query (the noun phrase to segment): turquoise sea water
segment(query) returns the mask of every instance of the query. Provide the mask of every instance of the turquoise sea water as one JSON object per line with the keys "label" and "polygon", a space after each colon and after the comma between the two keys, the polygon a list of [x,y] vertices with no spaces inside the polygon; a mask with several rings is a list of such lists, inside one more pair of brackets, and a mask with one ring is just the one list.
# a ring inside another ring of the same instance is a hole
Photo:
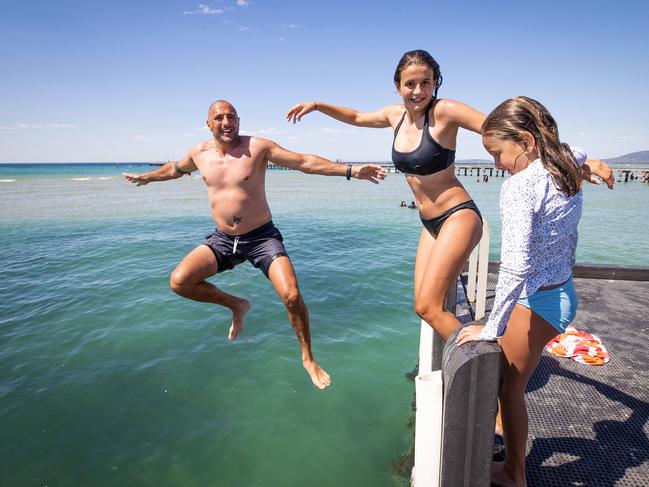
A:
{"label": "turquoise sea water", "polygon": [[[299,363],[299,352],[283,306],[262,274],[246,264],[213,280],[224,289],[253,301],[243,334],[235,343],[226,340],[229,313],[219,308],[182,299],[168,290],[168,274],[212,227],[203,182],[196,176],[138,188],[119,179],[120,171],[145,172],[149,167],[104,166],[20,167],[0,166],[0,438],[0,486],[304,486],[395,486],[391,463],[409,447],[408,417],[414,389],[404,376],[416,363],[419,321],[412,311],[412,272],[420,226],[416,211],[397,207],[401,200],[412,200],[402,175],[392,175],[381,185],[271,170],[267,179],[269,202],[295,266],[310,313],[315,356],[334,378],[330,390],[316,391]],[[587,186],[577,260],[581,262],[648,265],[649,230],[643,218],[649,195],[649,185],[623,183],[614,191]],[[498,193],[502,178],[484,184],[463,176],[462,180],[492,225],[492,258],[499,258]]]}

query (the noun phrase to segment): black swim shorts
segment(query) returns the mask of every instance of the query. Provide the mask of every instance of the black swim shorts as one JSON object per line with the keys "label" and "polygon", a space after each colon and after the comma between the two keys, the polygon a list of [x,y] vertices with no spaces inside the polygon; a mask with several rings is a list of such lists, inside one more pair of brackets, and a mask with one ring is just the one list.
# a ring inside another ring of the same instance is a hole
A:
{"label": "black swim shorts", "polygon": [[247,260],[255,267],[261,269],[267,277],[270,265],[278,257],[288,255],[283,244],[283,236],[271,221],[245,234],[237,236],[226,235],[217,226],[214,231],[207,235],[203,244],[209,247],[213,252],[217,260],[217,273],[228,270]]}

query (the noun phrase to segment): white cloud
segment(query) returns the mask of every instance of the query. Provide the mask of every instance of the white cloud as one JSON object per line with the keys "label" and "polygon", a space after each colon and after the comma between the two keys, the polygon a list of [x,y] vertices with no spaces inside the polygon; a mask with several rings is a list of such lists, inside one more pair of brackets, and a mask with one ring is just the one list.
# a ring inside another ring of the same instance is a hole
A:
{"label": "white cloud", "polygon": [[317,133],[322,134],[336,134],[355,133],[357,129],[353,128],[330,128],[326,127],[317,130]]}
{"label": "white cloud", "polygon": [[250,30],[250,28],[246,26],[239,26],[238,29],[240,31],[246,31]]}
{"label": "white cloud", "polygon": [[198,8],[196,10],[183,12],[183,15],[188,15],[201,14],[210,15],[221,14],[228,10],[227,8],[211,8],[207,5],[203,4],[199,4]]}
{"label": "white cloud", "polygon": [[78,128],[78,126],[74,124],[68,124],[62,123],[64,124],[59,123],[55,123],[53,124],[48,124],[47,127],[56,128]]}
{"label": "white cloud", "polygon": [[298,25],[290,23],[291,24],[287,24],[285,23],[280,25],[285,28],[287,28],[293,30],[298,29],[299,27]]}
{"label": "white cloud", "polygon": [[266,135],[277,135],[286,133],[286,129],[279,129],[271,127],[272,128],[263,129],[259,129],[258,133]]}
{"label": "white cloud", "polygon": [[373,131],[370,133],[365,136],[372,139],[386,139],[391,140],[394,136],[392,130],[388,130],[384,129],[384,130],[377,131]]}
{"label": "white cloud", "polygon": [[184,133],[185,138],[186,137],[205,137],[207,133],[211,132],[207,126],[203,126],[195,129],[194,128],[192,132],[188,132]]}
{"label": "white cloud", "polygon": [[249,6],[249,1],[247,0],[236,0],[236,4],[240,7],[245,7]]}
{"label": "white cloud", "polygon": [[0,129],[4,130],[27,129],[36,129],[59,128],[65,128],[63,129],[72,128],[78,128],[78,126],[73,124],[63,123],[33,123],[29,124],[25,123],[15,123],[11,125],[0,125]]}
{"label": "white cloud", "polygon": [[610,136],[606,139],[613,140],[644,140],[648,139],[646,137],[636,136]]}
{"label": "white cloud", "polygon": [[131,135],[131,139],[135,141],[155,141],[166,140],[164,139],[166,138],[157,136],[137,135],[133,135],[132,137]]}

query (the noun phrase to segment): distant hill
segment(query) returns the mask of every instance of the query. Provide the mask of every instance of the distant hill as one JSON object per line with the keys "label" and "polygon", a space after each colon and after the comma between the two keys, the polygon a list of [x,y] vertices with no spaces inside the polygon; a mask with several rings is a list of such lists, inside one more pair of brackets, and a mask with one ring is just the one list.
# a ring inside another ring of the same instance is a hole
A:
{"label": "distant hill", "polygon": [[649,150],[626,154],[615,158],[603,159],[606,163],[613,164],[649,164]]}

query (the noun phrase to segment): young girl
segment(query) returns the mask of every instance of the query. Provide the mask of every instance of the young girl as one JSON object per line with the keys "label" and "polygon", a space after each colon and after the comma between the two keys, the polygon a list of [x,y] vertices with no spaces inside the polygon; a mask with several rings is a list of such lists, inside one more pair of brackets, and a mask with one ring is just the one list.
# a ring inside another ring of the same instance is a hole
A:
{"label": "young girl", "polygon": [[[448,289],[460,273],[463,266],[482,235],[482,218],[476,205],[455,175],[454,163],[457,133],[461,127],[479,134],[485,116],[464,103],[445,99],[437,99],[437,92],[442,83],[441,67],[430,54],[423,50],[405,52],[397,66],[394,75],[395,86],[402,99],[402,103],[389,105],[375,112],[363,113],[352,109],[315,101],[296,104],[287,114],[287,120],[298,121],[309,112],[318,111],[345,123],[363,127],[379,128],[390,127],[394,129],[392,159],[396,168],[404,173],[416,199],[423,225],[416,257],[414,284],[414,304],[416,313],[436,330],[445,340],[461,326],[453,314],[443,310],[444,299]],[[589,161],[593,172],[611,184],[613,180],[610,167],[597,161]]]}
{"label": "young girl", "polygon": [[485,325],[470,325],[459,331],[456,341],[458,345],[477,340],[499,340],[503,351],[502,383],[499,396],[507,455],[505,461],[493,464],[492,483],[501,486],[526,486],[525,461],[528,421],[524,395],[527,383],[539,360],[545,344],[564,329],[574,319],[578,301],[573,284],[571,268],[575,261],[577,230],[582,208],[581,166],[586,159],[585,154],[572,150],[560,141],[556,122],[545,107],[537,101],[526,97],[516,97],[503,102],[487,117],[482,126],[483,145],[494,158],[497,168],[507,170],[512,176],[503,183],[500,198],[502,225],[501,263],[493,308]]}

